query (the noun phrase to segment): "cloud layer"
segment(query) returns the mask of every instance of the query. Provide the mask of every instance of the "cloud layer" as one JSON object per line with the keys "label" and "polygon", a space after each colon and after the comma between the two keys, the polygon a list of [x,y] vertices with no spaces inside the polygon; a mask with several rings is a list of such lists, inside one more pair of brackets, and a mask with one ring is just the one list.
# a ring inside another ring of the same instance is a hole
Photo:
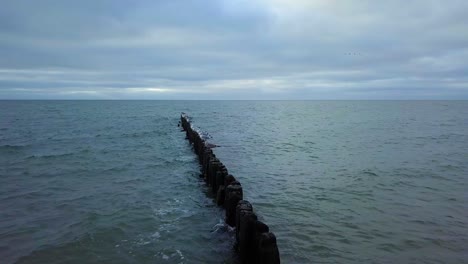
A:
{"label": "cloud layer", "polygon": [[468,99],[468,17],[464,14],[468,7],[468,2],[455,0],[447,1],[423,0],[405,1],[345,1],[323,0],[269,0],[129,1],[102,0],[64,1],[45,0],[41,1],[8,0],[3,2],[0,11],[0,99],[337,99]]}

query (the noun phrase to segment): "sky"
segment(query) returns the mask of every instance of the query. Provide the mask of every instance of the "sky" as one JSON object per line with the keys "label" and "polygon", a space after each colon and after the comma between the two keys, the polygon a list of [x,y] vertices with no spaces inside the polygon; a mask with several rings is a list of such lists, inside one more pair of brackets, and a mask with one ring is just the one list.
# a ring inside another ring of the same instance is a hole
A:
{"label": "sky", "polygon": [[2,0],[0,11],[0,99],[283,99],[287,100],[358,99],[468,99],[468,0],[391,0],[193,0],[127,0],[40,0]]}

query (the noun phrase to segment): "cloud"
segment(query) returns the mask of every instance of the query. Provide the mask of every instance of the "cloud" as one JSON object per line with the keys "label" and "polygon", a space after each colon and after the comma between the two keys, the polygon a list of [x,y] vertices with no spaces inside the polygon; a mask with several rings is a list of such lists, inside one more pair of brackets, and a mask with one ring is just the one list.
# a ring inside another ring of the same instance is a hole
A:
{"label": "cloud", "polygon": [[39,1],[5,1],[0,12],[0,98],[9,99],[37,98],[130,99],[370,99],[468,99],[468,57],[468,19],[463,13],[468,7],[466,1],[372,1],[292,0],[152,1],[59,1],[47,0]]}

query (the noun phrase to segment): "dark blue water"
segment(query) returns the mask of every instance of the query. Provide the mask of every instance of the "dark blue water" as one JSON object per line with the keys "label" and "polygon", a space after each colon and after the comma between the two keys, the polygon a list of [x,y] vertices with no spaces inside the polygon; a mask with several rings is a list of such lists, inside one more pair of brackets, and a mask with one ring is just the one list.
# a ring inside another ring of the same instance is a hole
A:
{"label": "dark blue water", "polygon": [[227,167],[243,184],[246,198],[251,201],[257,213],[277,236],[283,263],[441,263],[463,263],[468,257],[468,191],[468,101],[127,101],[0,101],[0,259],[5,263],[234,263],[232,231],[222,225],[223,212],[214,205],[206,187],[198,178],[199,170],[194,154],[177,125],[181,111],[189,113],[195,125],[210,133],[212,142],[221,146],[214,151]]}

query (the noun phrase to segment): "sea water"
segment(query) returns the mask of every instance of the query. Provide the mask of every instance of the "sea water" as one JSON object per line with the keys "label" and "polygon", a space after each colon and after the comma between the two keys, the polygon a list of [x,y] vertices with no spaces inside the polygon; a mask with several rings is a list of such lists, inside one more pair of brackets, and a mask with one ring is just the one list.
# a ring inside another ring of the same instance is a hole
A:
{"label": "sea water", "polygon": [[190,114],[193,124],[208,134],[210,142],[220,146],[213,150],[228,169],[243,185],[245,198],[253,204],[254,210],[276,235],[282,263],[406,263],[410,262],[445,263],[460,263],[468,260],[468,101],[0,101],[0,263],[237,263],[233,249],[234,231],[223,224],[224,212],[215,205],[204,182],[199,178],[199,165],[184,134],[177,125],[182,111]]}

